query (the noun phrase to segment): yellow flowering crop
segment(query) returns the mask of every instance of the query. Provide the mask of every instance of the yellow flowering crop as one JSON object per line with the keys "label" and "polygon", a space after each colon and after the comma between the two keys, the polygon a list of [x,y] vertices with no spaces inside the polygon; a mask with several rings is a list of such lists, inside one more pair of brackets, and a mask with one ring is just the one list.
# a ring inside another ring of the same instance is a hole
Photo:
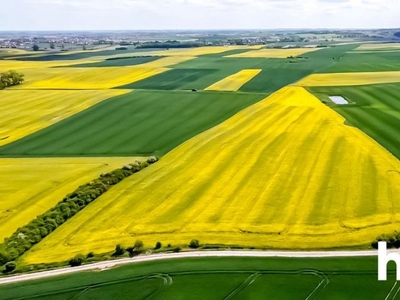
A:
{"label": "yellow flowering crop", "polygon": [[364,85],[372,84],[389,83],[393,83],[400,82],[400,71],[388,71],[384,72],[362,72],[340,73],[314,74],[308,76],[295,83],[295,85],[308,87],[309,86],[341,86]]}
{"label": "yellow flowering crop", "polygon": [[400,50],[400,43],[378,43],[374,44],[363,44],[356,48],[356,50]]}
{"label": "yellow flowering crop", "polygon": [[389,232],[400,225],[400,162],[386,150],[361,131],[353,127],[346,126],[344,118],[323,104],[315,97],[301,87],[286,87],[267,98],[243,110],[219,125],[185,142],[167,154],[157,163],[118,184],[29,251],[23,258],[28,263],[36,263],[66,260],[79,253],[112,251],[116,244],[131,245],[139,238],[148,246],[153,246],[158,240],[164,244],[185,245],[192,239],[199,239],[201,243],[224,244],[281,248],[326,248],[342,246],[352,246],[368,243],[382,232]]}
{"label": "yellow flowering crop", "polygon": [[227,77],[213,84],[205,89],[206,90],[225,91],[235,91],[239,90],[242,86],[259,74],[262,70],[260,69],[244,69],[246,70],[242,70],[237,73]]}
{"label": "yellow flowering crop", "polygon": [[28,223],[38,215],[44,213],[50,208],[54,206],[68,194],[75,190],[79,186],[97,178],[100,174],[114,170],[121,167],[125,164],[134,162],[138,158],[130,157],[118,157],[112,158],[0,158],[0,243],[6,237],[10,236],[16,229]]}
{"label": "yellow flowering crop", "polygon": [[56,90],[14,90],[9,89],[0,91],[0,105],[1,109],[0,118],[0,146],[7,144],[26,136],[62,120],[95,104],[109,98],[127,93],[131,90],[88,90],[78,91]]}
{"label": "yellow flowering crop", "polygon": [[229,55],[225,57],[238,58],[286,58],[290,56],[297,56],[305,54],[311,52],[316,51],[322,49],[320,48],[291,48],[287,49],[267,49],[255,50],[237,54]]}

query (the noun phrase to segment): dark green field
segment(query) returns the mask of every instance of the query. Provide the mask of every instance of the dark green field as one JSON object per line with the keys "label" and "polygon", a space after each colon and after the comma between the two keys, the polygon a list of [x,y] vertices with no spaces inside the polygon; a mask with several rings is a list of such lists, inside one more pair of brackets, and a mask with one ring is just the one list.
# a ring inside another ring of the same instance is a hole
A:
{"label": "dark green field", "polygon": [[[400,123],[400,84],[383,84],[381,85],[353,86],[349,87],[317,87],[308,89],[314,94],[347,119],[349,125],[352,125],[362,130],[382,145],[398,158],[400,159],[400,137],[399,133]],[[328,97],[337,95],[342,96],[355,104],[345,105],[337,105],[331,102]]]}
{"label": "dark green field", "polygon": [[396,278],[391,270],[386,282],[378,282],[377,277],[377,257],[349,258],[308,258],[304,259],[284,258],[249,258],[221,257],[219,258],[198,258],[157,261],[127,265],[101,272],[96,271],[79,273],[8,285],[0,286],[1,300],[12,299],[129,299],[205,299],[209,300],[236,299],[256,299],[297,300],[312,299],[333,300],[396,299],[395,294],[400,290],[397,286],[392,290]]}
{"label": "dark green field", "polygon": [[212,84],[244,69],[262,69],[262,72],[240,89],[244,92],[254,92],[271,93],[289,84],[293,83],[310,74],[323,71],[335,64],[339,63],[339,58],[346,52],[356,47],[353,45],[347,45],[323,49],[307,54],[308,59],[299,59],[295,60],[291,59],[243,58],[227,58],[225,53],[210,55],[205,55],[197,58],[177,65],[170,71],[130,84],[122,86],[119,88],[138,89],[181,90],[195,89],[203,90]]}
{"label": "dark green field", "polygon": [[333,65],[325,71],[328,73],[349,72],[365,72],[388,71],[396,71],[400,70],[400,51],[387,52],[383,51],[372,51],[368,52],[360,51],[351,51],[353,52],[346,53],[342,56],[338,63]]}
{"label": "dark green field", "polygon": [[266,97],[264,94],[223,93],[213,92],[159,91],[134,91],[128,94],[104,101],[82,112],[13,143],[0,147],[0,156],[58,156],[120,156],[143,155],[162,155],[197,134],[218,124],[244,108]]}
{"label": "dark green field", "polygon": [[160,59],[163,56],[136,56],[134,57],[124,57],[113,59],[107,59],[103,61],[95,63],[88,63],[68,66],[73,68],[82,67],[110,67],[129,66],[142,64]]}
{"label": "dark green field", "polygon": [[[25,61],[49,61],[68,60],[72,60],[83,59],[92,57],[97,56],[105,56],[122,54],[131,53],[136,53],[152,51],[159,51],[165,49],[137,49],[129,46],[127,50],[110,50],[92,51],[88,50],[84,52],[80,52],[76,53],[72,52],[71,53],[65,52],[58,54],[48,54],[37,52],[33,55],[29,54],[23,55],[17,55],[13,57],[8,57],[14,60]],[[40,54],[40,56],[37,55]]]}

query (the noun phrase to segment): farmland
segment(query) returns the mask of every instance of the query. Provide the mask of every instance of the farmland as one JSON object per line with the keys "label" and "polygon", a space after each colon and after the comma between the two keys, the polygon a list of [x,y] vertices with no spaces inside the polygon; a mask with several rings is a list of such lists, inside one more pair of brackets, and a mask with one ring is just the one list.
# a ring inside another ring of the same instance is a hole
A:
{"label": "farmland", "polygon": [[251,80],[256,76],[263,70],[259,69],[246,69],[248,70],[243,70],[224,79],[206,88],[206,90],[227,91],[236,91],[240,89],[244,84]]}
{"label": "farmland", "polygon": [[20,90],[16,91],[4,90],[0,92],[0,105],[7,114],[4,114],[0,120],[0,146],[17,140],[21,138],[69,117],[76,113],[104,100],[128,92],[124,90],[94,90],[76,91],[54,90],[50,91],[36,90],[32,91]]}
{"label": "farmland", "polygon": [[298,56],[309,53],[310,52],[319,50],[322,48],[297,48],[293,49],[265,49],[249,51],[242,53],[230,55],[228,57],[250,58],[286,58],[290,56]]}
{"label": "farmland", "polygon": [[295,85],[307,87],[324,86],[352,86],[373,84],[388,83],[396,83],[400,82],[400,71],[389,71],[385,72],[361,72],[322,74],[313,74],[298,81]]}
{"label": "farmland", "polygon": [[393,299],[398,289],[395,284],[393,270],[385,283],[376,280],[377,269],[375,257],[356,258],[301,258],[208,257],[202,258],[171,259],[127,265],[100,272],[83,272],[33,281],[0,286],[0,292],[3,300],[22,299],[120,299],[124,298],[135,299],[197,299],[230,299],[259,299],[261,294],[264,298],[279,300],[304,299],[310,296],[314,299],[370,299],[371,295],[376,299]]}
{"label": "farmland", "polygon": [[111,251],[117,243],[130,244],[133,236],[141,239],[147,244],[154,244],[158,241],[180,245],[185,244],[194,237],[208,243],[278,248],[333,248],[339,246],[355,246],[368,243],[383,231],[395,229],[400,216],[399,198],[400,175],[390,170],[400,170],[400,162],[380,145],[357,129],[344,125],[344,119],[301,87],[287,87],[273,94],[269,97],[245,109],[221,124],[187,141],[168,153],[156,164],[123,182],[102,196],[82,213],[74,217],[32,249],[23,259],[28,263],[51,262],[60,259],[67,259],[74,253],[86,253],[95,249],[101,252]]}
{"label": "farmland", "polygon": [[351,87],[316,87],[309,89],[322,100],[328,103],[327,96],[332,95],[341,95],[351,102],[351,105],[338,105],[330,104],[332,108],[345,117],[348,123],[362,130],[372,137],[392,153],[400,160],[400,137],[398,131],[400,120],[400,103],[399,99],[400,91],[400,84],[384,84],[382,85],[375,85]]}
{"label": "farmland", "polygon": [[[133,91],[133,92],[105,101],[67,119],[16,142],[0,148],[0,154],[10,156],[105,156],[160,155],[164,154],[189,138],[219,123],[244,108],[262,99],[265,96],[258,94],[247,94],[193,93],[184,91],[168,92],[146,91]],[[61,135],[64,139],[58,139]]]}
{"label": "farmland", "polygon": [[[15,69],[26,75],[24,84],[0,92],[0,103],[4,109],[0,121],[0,173],[4,187],[0,223],[1,239],[10,236],[14,231],[54,205],[81,184],[97,178],[100,174],[145,156],[156,155],[161,159],[155,164],[117,184],[64,223],[17,260],[19,264],[35,264],[67,261],[76,254],[109,253],[118,244],[129,246],[140,238],[148,248],[157,243],[185,246],[191,239],[199,239],[202,243],[228,246],[285,249],[333,249],[347,247],[367,248],[378,235],[396,230],[400,223],[400,172],[398,127],[399,121],[400,66],[397,50],[359,48],[358,43],[316,48],[270,49],[259,46],[224,46],[163,50],[130,48],[125,52],[106,50],[57,54],[37,54],[8,56],[0,61],[0,71]],[[328,99],[335,94],[351,101],[349,105],[337,106]],[[314,279],[304,279],[304,285],[314,284]],[[231,279],[236,285],[247,278]],[[155,280],[143,284],[153,286]]]}
{"label": "farmland", "polygon": [[14,159],[0,158],[0,241],[9,236],[19,227],[24,225],[30,220],[43,213],[60,201],[69,193],[81,185],[90,181],[103,173],[109,172],[126,164],[134,162],[138,158],[128,157],[120,157],[107,159],[97,158],[64,158]]}

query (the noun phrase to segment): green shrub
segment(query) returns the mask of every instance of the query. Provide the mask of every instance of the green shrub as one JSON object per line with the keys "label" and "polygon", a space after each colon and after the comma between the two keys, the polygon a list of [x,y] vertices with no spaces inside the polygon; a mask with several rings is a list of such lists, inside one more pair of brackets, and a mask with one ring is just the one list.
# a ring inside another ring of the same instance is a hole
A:
{"label": "green shrub", "polygon": [[199,240],[195,239],[194,239],[190,241],[189,246],[191,248],[196,249],[200,247]]}
{"label": "green shrub", "polygon": [[162,248],[162,243],[161,242],[157,242],[154,248],[154,250],[158,250],[158,249]]}
{"label": "green shrub", "polygon": [[123,255],[126,251],[126,249],[122,246],[119,244],[118,244],[115,249],[115,253],[114,251],[113,256],[119,256]]}
{"label": "green shrub", "polygon": [[80,266],[84,261],[84,257],[82,255],[78,255],[76,256],[69,261],[70,266],[74,267],[75,266]]}
{"label": "green shrub", "polygon": [[17,266],[17,264],[15,262],[11,261],[12,262],[7,262],[5,265],[5,272],[8,273],[9,273],[15,270]]}

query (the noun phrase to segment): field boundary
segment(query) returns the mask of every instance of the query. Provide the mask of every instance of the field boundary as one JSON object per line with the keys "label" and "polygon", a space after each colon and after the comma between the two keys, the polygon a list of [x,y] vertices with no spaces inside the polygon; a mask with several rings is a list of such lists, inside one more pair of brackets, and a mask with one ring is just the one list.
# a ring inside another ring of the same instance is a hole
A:
{"label": "field boundary", "polygon": [[[52,277],[62,275],[80,272],[98,270],[103,270],[129,264],[169,259],[200,258],[201,257],[272,257],[295,258],[313,258],[356,257],[377,256],[377,250],[355,251],[271,251],[242,251],[227,250],[223,251],[197,251],[177,253],[157,254],[146,255],[130,258],[126,258],[110,261],[101,262],[74,267],[62,268],[53,270],[20,275],[16,275],[2,278],[0,278],[0,285],[8,284]],[[387,252],[393,252],[396,250],[390,250]]]}

